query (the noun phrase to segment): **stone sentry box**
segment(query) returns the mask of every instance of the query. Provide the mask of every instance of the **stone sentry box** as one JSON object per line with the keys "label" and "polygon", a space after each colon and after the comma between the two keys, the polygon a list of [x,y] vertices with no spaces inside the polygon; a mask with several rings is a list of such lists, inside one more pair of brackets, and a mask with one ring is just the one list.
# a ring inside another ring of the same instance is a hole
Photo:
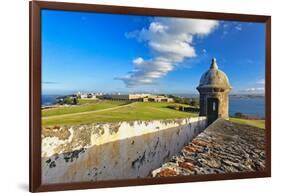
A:
{"label": "stone sentry box", "polygon": [[199,86],[197,88],[200,94],[200,116],[207,116],[208,121],[208,125],[210,124],[218,118],[222,118],[227,119],[229,118],[229,92],[231,91],[231,87],[227,76],[224,72],[218,69],[218,66],[214,57],[212,60],[212,62],[209,70],[202,75]]}
{"label": "stone sentry box", "polygon": [[191,118],[164,120],[141,121],[80,125],[68,127],[43,128],[42,137],[42,183],[45,184],[95,181],[125,179],[133,179],[146,177],[150,176],[151,171],[159,167],[182,149],[182,147],[188,143],[201,132],[206,128],[206,117],[193,117]]}

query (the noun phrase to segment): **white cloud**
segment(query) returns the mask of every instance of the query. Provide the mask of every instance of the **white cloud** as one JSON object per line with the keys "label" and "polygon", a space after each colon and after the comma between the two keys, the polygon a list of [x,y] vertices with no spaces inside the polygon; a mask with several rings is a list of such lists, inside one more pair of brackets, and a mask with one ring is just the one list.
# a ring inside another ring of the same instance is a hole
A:
{"label": "white cloud", "polygon": [[243,30],[242,29],[242,25],[240,24],[239,24],[235,26],[235,29],[239,31]]}
{"label": "white cloud", "polygon": [[255,86],[241,90],[242,92],[249,93],[264,93],[265,89],[264,84],[265,86],[265,80],[263,79],[261,79],[259,80],[255,81],[257,82],[253,82]]}
{"label": "white cloud", "polygon": [[144,62],[143,58],[139,57],[133,60],[133,62],[134,64],[139,65],[143,63]]}
{"label": "white cloud", "polygon": [[203,54],[206,54],[207,52],[207,50],[206,49],[202,49]]}
{"label": "white cloud", "polygon": [[221,38],[223,39],[227,36],[229,32],[226,30],[225,29],[222,33]]}
{"label": "white cloud", "polygon": [[153,32],[154,33],[159,33],[157,32],[161,33],[164,33],[165,30],[167,30],[167,26],[164,26],[160,23],[156,22],[152,22],[149,27],[149,30]]}
{"label": "white cloud", "polygon": [[264,79],[260,79],[262,80],[259,80],[255,83],[260,84],[264,85],[265,84],[265,80]]}
{"label": "white cloud", "polygon": [[259,93],[264,92],[265,88],[264,90],[264,87],[251,87],[253,88],[249,88],[242,90],[243,92],[254,93]]}
{"label": "white cloud", "polygon": [[171,71],[185,59],[195,57],[196,53],[194,46],[192,45],[194,36],[204,37],[211,33],[219,24],[219,22],[214,20],[187,19],[175,18],[160,18],[156,17],[151,21],[150,25],[146,28],[128,33],[125,34],[127,38],[134,38],[143,43],[147,43],[154,57],[148,59],[144,59],[140,56],[132,61],[134,65],[134,69],[125,76],[117,78],[123,81],[129,87],[155,83],[156,80],[164,76]]}
{"label": "white cloud", "polygon": [[248,91],[263,91],[265,89],[262,87],[258,87],[260,88],[249,88]]}

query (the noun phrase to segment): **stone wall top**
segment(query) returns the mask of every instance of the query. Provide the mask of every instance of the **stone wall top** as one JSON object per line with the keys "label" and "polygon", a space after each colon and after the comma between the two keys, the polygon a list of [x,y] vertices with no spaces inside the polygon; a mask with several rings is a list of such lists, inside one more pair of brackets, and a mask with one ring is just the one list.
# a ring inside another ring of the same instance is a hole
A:
{"label": "stone wall top", "polygon": [[250,126],[233,123],[223,119],[219,119],[212,124],[196,137],[186,146],[181,151],[178,155],[172,157],[170,161],[163,164],[160,168],[153,171],[151,176],[173,176],[184,175],[207,174],[242,172],[261,171],[265,169],[265,154],[264,147],[265,143],[264,139],[264,129],[257,128]]}

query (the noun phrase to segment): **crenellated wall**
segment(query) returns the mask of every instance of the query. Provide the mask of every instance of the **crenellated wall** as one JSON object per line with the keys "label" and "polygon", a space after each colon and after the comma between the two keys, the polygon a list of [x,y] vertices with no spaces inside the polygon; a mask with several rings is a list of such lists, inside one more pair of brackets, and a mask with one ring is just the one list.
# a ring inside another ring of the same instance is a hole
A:
{"label": "crenellated wall", "polygon": [[173,155],[177,153],[189,142],[196,136],[206,128],[206,117],[195,117],[191,118],[167,120],[139,121],[112,123],[95,124],[66,127],[51,127],[42,129],[42,184],[91,181],[119,179],[126,179],[143,177],[147,177],[152,170],[159,167]]}

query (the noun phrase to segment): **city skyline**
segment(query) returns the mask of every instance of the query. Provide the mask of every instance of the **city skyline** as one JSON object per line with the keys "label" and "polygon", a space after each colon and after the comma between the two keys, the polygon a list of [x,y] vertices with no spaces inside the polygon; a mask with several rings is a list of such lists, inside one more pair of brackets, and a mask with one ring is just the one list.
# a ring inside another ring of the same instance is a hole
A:
{"label": "city skyline", "polygon": [[125,93],[140,92],[163,93],[180,93],[197,94],[197,88],[201,75],[209,69],[211,58],[216,57],[219,68],[227,74],[233,89],[232,93],[264,93],[265,47],[265,26],[261,23],[255,23],[173,18],[106,14],[63,11],[42,10],[42,94],[60,94],[80,91],[105,92],[118,92]]}

